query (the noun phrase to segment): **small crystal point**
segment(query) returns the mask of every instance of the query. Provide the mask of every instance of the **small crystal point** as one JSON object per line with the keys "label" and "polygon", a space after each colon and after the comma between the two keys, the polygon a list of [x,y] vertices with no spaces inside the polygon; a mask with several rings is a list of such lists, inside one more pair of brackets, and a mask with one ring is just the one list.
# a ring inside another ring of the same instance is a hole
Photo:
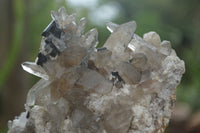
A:
{"label": "small crystal point", "polygon": [[59,16],[58,14],[59,13],[55,11],[51,11],[51,16],[53,20],[57,20]]}
{"label": "small crystal point", "polygon": [[21,64],[23,69],[28,72],[34,75],[42,78],[46,80],[50,79],[49,78],[49,77],[43,68],[39,65],[38,65],[34,62],[25,62]]}
{"label": "small crystal point", "polygon": [[97,45],[98,41],[98,32],[96,28],[94,28],[92,29],[86,33],[85,38],[86,38],[86,42],[85,42],[87,46],[89,49],[95,47]]}
{"label": "small crystal point", "polygon": [[135,32],[137,26],[135,21],[131,21],[120,25],[119,29],[122,30],[124,30],[130,33],[131,34]]}
{"label": "small crystal point", "polygon": [[170,41],[163,40],[165,41],[162,41],[160,45],[161,45],[161,49],[159,50],[162,54],[166,55],[170,55],[171,51],[171,45]]}
{"label": "small crystal point", "polygon": [[76,19],[76,14],[74,13],[70,15],[66,18],[66,22],[76,24],[75,19],[76,21],[75,17]]}
{"label": "small crystal point", "polygon": [[62,8],[59,8],[58,13],[63,17],[61,18],[65,19],[67,15],[66,10],[64,7],[60,7]]}
{"label": "small crystal point", "polygon": [[108,22],[107,24],[106,22],[107,29],[112,33],[119,25],[112,22]]}
{"label": "small crystal point", "polygon": [[119,58],[126,58],[126,56],[124,56],[124,52],[132,38],[136,29],[136,25],[135,21],[130,21],[132,22],[128,22],[124,24],[119,25],[112,33],[109,37],[104,45],[104,46],[109,49],[108,50],[112,51],[113,54]]}
{"label": "small crystal point", "polygon": [[86,23],[87,22],[86,18],[81,18],[78,24],[77,35],[80,36],[83,34],[85,29]]}
{"label": "small crystal point", "polygon": [[146,33],[143,35],[143,39],[148,42],[149,42],[155,46],[159,46],[161,42],[160,36],[155,32],[153,31]]}

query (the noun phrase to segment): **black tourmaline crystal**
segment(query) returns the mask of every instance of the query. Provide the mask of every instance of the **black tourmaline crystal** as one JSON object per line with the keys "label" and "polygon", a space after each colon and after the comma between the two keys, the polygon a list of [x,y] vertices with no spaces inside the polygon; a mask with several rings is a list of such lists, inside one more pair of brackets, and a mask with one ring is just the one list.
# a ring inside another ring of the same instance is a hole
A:
{"label": "black tourmaline crystal", "polygon": [[56,22],[53,20],[54,21],[50,21],[52,22],[47,26],[45,30],[43,31],[42,36],[47,37],[51,34],[53,34],[55,37],[60,38],[62,30],[60,29],[56,26]]}
{"label": "black tourmaline crystal", "polygon": [[52,40],[52,38],[47,38],[45,41],[46,44],[44,45],[49,45],[52,49],[52,51],[48,54],[52,57],[56,57],[56,54],[57,56],[60,52],[53,43]]}
{"label": "black tourmaline crystal", "polygon": [[37,65],[43,66],[43,63],[47,62],[47,57],[41,53],[39,53],[38,56]]}

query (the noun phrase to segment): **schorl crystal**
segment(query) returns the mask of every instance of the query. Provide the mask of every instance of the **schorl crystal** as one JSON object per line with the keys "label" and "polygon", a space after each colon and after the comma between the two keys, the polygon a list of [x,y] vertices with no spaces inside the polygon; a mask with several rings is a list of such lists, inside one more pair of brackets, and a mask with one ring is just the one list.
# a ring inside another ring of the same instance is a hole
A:
{"label": "schorl crystal", "polygon": [[38,59],[36,63],[38,63],[36,64],[42,66],[44,65],[42,64],[47,62],[47,57],[41,53],[38,54]]}
{"label": "schorl crystal", "polygon": [[55,57],[56,57],[56,54],[57,56],[60,52],[55,46],[52,41],[51,38],[47,38],[45,41],[46,45],[47,45],[51,46],[49,47],[52,48],[51,52],[49,54],[50,56]]}
{"label": "schorl crystal", "polygon": [[50,21],[52,22],[47,26],[45,30],[43,31],[42,36],[47,37],[51,34],[58,38],[60,38],[62,30],[63,29],[59,29],[56,25],[56,22],[53,20],[54,21]]}

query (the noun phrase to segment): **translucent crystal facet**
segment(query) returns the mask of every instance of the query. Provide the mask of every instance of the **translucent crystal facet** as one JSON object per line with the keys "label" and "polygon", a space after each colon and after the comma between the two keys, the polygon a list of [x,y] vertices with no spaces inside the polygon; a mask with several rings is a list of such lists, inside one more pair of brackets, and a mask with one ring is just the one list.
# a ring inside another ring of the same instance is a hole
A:
{"label": "translucent crystal facet", "polygon": [[41,66],[34,64],[36,63],[30,62],[25,62],[22,64],[22,68],[26,71],[34,75],[47,80],[49,79],[49,77],[45,71]]}

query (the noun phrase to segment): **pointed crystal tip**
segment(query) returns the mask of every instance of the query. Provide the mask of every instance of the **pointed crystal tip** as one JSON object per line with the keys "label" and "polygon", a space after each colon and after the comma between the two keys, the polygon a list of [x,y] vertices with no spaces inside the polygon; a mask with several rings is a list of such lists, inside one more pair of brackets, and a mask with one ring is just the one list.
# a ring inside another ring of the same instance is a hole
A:
{"label": "pointed crystal tip", "polygon": [[106,22],[107,29],[112,33],[119,25],[112,22],[108,22],[107,24]]}
{"label": "pointed crystal tip", "polygon": [[35,63],[36,62],[25,62],[21,64],[23,69],[28,72],[34,75],[44,79],[47,80],[49,79],[49,77],[43,68]]}

